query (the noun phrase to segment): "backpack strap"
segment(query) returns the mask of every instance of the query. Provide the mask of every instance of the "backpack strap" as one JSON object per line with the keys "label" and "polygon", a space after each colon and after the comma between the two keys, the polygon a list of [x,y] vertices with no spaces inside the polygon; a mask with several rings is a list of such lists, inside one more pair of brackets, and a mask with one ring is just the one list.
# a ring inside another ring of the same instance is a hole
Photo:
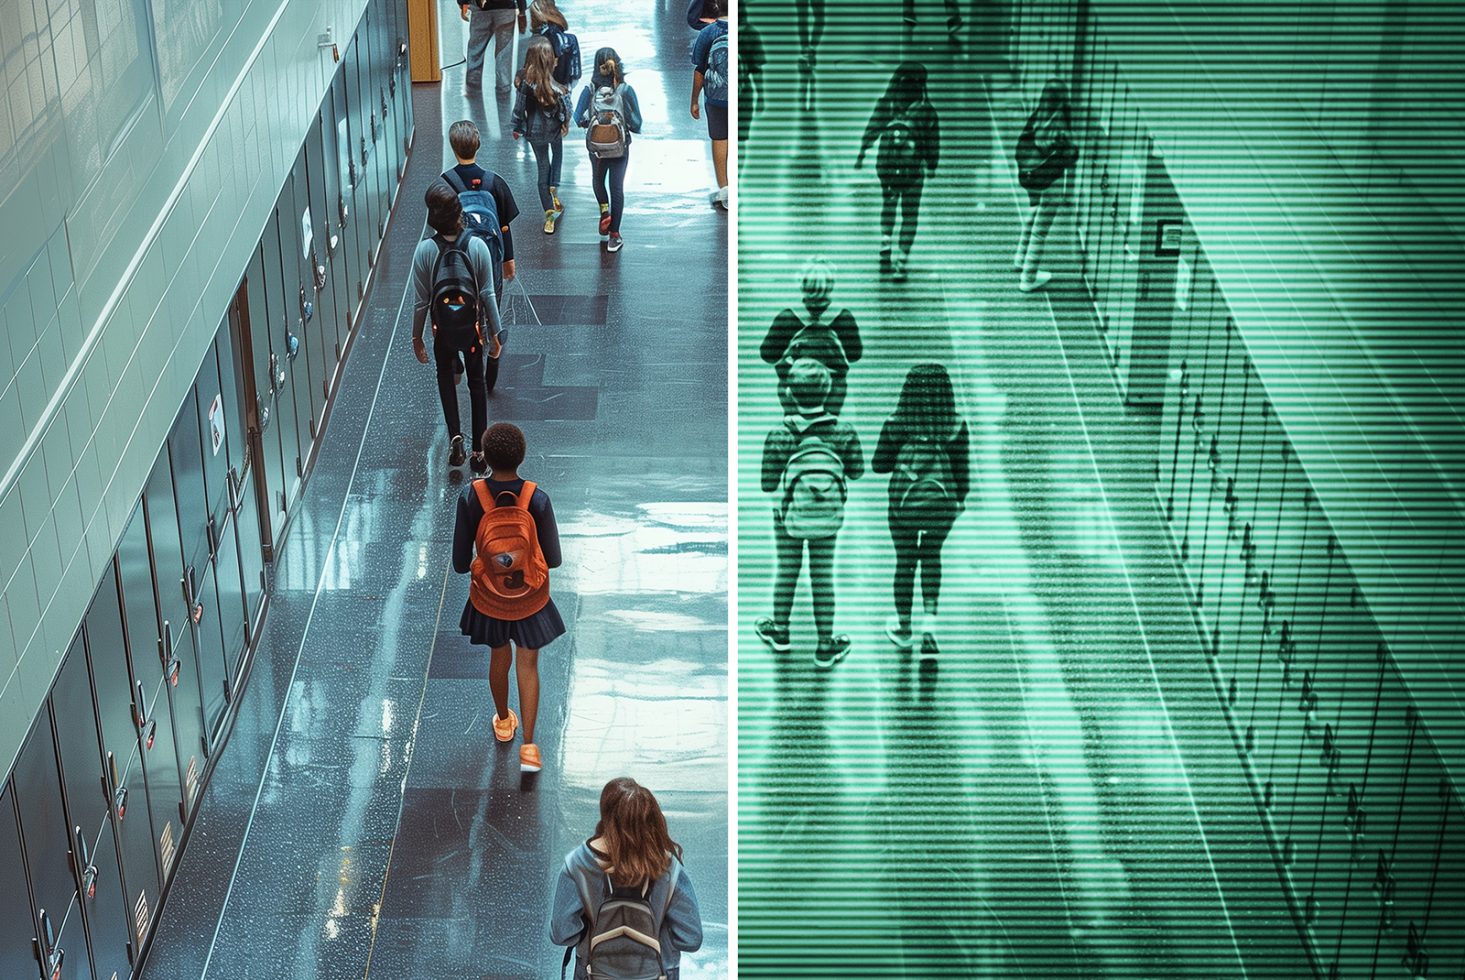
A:
{"label": "backpack strap", "polygon": [[442,178],[459,194],[466,192],[468,188],[461,176],[455,168],[451,168],[442,174]]}
{"label": "backpack strap", "polygon": [[487,481],[483,479],[473,480],[473,486],[477,497],[486,515],[488,511],[494,508],[495,504],[492,498],[487,485]]}
{"label": "backpack strap", "polygon": [[518,496],[517,506],[523,510],[528,511],[535,491],[537,487],[535,482],[526,480]]}

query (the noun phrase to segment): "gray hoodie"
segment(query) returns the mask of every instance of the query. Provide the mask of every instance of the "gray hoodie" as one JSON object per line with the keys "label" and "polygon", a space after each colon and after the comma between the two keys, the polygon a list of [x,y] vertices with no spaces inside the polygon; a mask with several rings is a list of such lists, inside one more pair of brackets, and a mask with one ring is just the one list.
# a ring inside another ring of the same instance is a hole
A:
{"label": "gray hoodie", "polygon": [[[610,893],[610,884],[600,859],[586,841],[567,855],[556,882],[551,912],[550,937],[555,945],[574,946],[576,951],[575,979],[586,980],[585,966],[589,938],[586,927],[589,916]],[[653,884],[647,898],[653,910],[664,910],[658,938],[663,952],[663,964],[672,980],[678,976],[681,952],[695,951],[702,945],[703,935],[699,906],[690,879],[680,861],[673,857],[668,871]]]}

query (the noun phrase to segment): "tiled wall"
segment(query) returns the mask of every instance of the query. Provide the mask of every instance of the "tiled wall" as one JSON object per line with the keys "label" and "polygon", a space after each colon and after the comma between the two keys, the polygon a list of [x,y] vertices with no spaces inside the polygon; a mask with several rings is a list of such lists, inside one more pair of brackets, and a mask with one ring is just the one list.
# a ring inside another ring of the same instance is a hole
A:
{"label": "tiled wall", "polygon": [[365,6],[364,0],[0,0],[0,48],[4,61],[4,106],[0,110],[0,173],[7,175],[0,208],[0,328],[0,572],[0,768],[7,771],[46,692],[193,377],[337,66],[316,39],[330,25],[336,38],[350,38]]}

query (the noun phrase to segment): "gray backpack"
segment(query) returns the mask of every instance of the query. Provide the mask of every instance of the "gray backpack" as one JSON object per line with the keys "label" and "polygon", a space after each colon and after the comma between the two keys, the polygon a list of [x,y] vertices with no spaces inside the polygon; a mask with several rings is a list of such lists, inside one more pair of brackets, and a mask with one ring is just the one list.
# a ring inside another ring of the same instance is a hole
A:
{"label": "gray backpack", "polygon": [[622,87],[601,86],[592,93],[586,138],[589,155],[597,159],[618,159],[625,156],[628,143],[628,128],[626,123]]}
{"label": "gray backpack", "polygon": [[[661,910],[653,909],[649,900],[651,883],[640,887],[617,887],[606,875],[605,880],[607,891],[592,913],[587,909],[587,923],[585,935],[578,947],[588,976],[596,980],[665,980],[666,972],[659,936],[666,909],[675,890],[675,877]],[[573,948],[566,951],[562,972],[569,962]]]}

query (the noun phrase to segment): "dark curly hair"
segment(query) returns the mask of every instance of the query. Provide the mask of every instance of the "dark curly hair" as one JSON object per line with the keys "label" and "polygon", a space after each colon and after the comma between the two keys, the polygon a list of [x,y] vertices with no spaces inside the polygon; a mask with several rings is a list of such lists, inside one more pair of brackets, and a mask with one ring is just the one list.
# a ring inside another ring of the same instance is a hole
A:
{"label": "dark curly hair", "polygon": [[438,179],[430,184],[425,193],[425,202],[427,209],[427,223],[435,232],[447,236],[455,236],[463,231],[463,214],[458,195],[446,181]]}
{"label": "dark curly hair", "polygon": [[526,453],[526,442],[522,430],[514,424],[501,422],[491,426],[484,432],[481,442],[481,449],[489,466],[498,471],[514,471],[524,460]]}

